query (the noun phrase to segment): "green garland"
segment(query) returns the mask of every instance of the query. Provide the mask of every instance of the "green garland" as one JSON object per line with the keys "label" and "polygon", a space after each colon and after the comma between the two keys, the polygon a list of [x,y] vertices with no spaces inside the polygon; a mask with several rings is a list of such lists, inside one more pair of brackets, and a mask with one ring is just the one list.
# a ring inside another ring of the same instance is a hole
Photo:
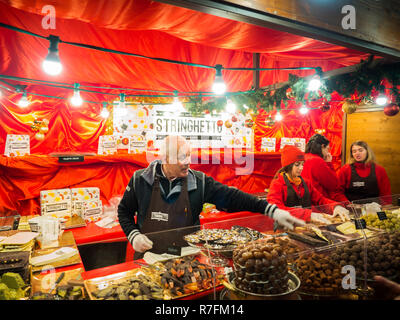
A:
{"label": "green garland", "polygon": [[[250,92],[238,95],[230,95],[204,100],[202,96],[190,97],[186,105],[186,109],[195,116],[209,112],[215,112],[219,113],[224,111],[228,98],[237,105],[238,111],[244,114],[250,110],[257,114],[258,107],[268,112],[275,108],[279,110],[282,103],[286,106],[289,101],[293,100],[297,103],[306,104],[310,101],[322,99],[330,101],[333,91],[345,98],[349,98],[356,93],[361,97],[369,97],[375,91],[383,91],[385,88],[381,82],[386,79],[392,86],[390,90],[394,98],[392,102],[400,105],[400,94],[397,87],[400,85],[400,63],[371,66],[374,56],[370,56],[366,61],[362,60],[358,68],[353,72],[335,76],[323,80],[319,92],[307,91],[308,81],[293,74],[289,74],[289,78],[288,83],[280,88],[273,91],[265,91],[265,89],[256,89],[252,88]],[[318,67],[317,74],[322,77],[322,70]]]}

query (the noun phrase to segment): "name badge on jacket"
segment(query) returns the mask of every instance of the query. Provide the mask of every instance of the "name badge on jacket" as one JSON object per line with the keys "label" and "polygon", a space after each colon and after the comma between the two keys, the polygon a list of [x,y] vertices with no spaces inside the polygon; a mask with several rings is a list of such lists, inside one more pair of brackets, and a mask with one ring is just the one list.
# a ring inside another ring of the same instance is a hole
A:
{"label": "name badge on jacket", "polygon": [[356,181],[354,182],[353,183],[353,187],[363,187],[365,186],[365,182],[363,181],[358,181],[358,182]]}
{"label": "name badge on jacket", "polygon": [[151,218],[152,220],[163,221],[167,222],[168,220],[168,215],[167,213],[157,212],[152,212],[151,214]]}

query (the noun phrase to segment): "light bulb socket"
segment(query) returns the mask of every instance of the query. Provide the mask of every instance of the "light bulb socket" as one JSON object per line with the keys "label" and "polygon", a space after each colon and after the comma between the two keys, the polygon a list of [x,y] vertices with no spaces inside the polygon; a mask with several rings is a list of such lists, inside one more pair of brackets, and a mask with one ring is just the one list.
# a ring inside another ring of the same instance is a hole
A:
{"label": "light bulb socket", "polygon": [[50,35],[48,38],[50,42],[50,45],[48,51],[48,55],[47,55],[45,60],[50,61],[56,62],[60,62],[58,47],[58,43],[60,42],[60,38],[58,36]]}
{"label": "light bulb socket", "polygon": [[221,64],[217,64],[215,67],[216,71],[216,75],[214,76],[218,77],[222,77],[222,70],[223,66]]}

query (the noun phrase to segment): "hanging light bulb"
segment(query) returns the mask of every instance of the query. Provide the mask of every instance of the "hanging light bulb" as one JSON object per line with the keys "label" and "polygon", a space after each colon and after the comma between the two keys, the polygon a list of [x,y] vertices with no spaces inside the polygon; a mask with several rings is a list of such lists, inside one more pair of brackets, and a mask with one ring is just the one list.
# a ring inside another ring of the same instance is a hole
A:
{"label": "hanging light bulb", "polygon": [[280,114],[279,110],[275,116],[275,121],[281,121],[283,118],[284,117]]}
{"label": "hanging light bulb", "polygon": [[185,109],[182,103],[179,99],[178,95],[178,91],[174,91],[174,96],[172,106],[172,112],[179,112],[177,113],[185,112]]}
{"label": "hanging light bulb", "polygon": [[51,35],[49,36],[50,46],[48,52],[48,54],[42,64],[42,68],[47,74],[55,76],[56,75],[60,74],[62,70],[62,65],[60,61],[58,49],[58,44],[60,40],[58,36]]}
{"label": "hanging light bulb", "polygon": [[316,75],[309,81],[308,88],[308,90],[311,91],[317,91],[321,87],[321,83],[320,76]]}
{"label": "hanging light bulb", "polygon": [[70,101],[72,105],[78,107],[76,106],[81,106],[83,102],[82,98],[81,98],[79,89],[79,85],[80,84],[76,83],[74,85],[74,93],[70,100]]}
{"label": "hanging light bulb", "polygon": [[128,112],[126,107],[125,100],[125,95],[126,94],[122,93],[120,95],[120,101],[114,102],[119,106],[116,109],[117,114],[121,117],[122,117],[126,116]]}
{"label": "hanging light bulb", "polygon": [[382,94],[378,94],[380,95],[376,98],[375,102],[377,102],[375,103],[381,106],[386,105],[388,101],[388,98],[384,95]]}
{"label": "hanging light bulb", "polygon": [[100,114],[102,118],[103,117],[105,119],[107,119],[108,118],[110,113],[109,112],[106,106],[106,104],[107,103],[103,102],[103,108]]}
{"label": "hanging light bulb", "polygon": [[302,106],[299,110],[302,115],[303,115],[307,114],[309,110],[306,106],[307,105],[302,105]]}
{"label": "hanging light bulb", "polygon": [[30,103],[28,99],[27,100],[27,95],[26,91],[24,91],[22,96],[18,103],[19,106],[23,108],[26,108]]}
{"label": "hanging light bulb", "polygon": [[212,91],[218,95],[222,95],[226,90],[226,85],[224,82],[222,75],[222,65],[218,64],[216,66],[216,73],[214,82],[212,86]]}
{"label": "hanging light bulb", "polygon": [[226,112],[232,114],[236,112],[236,106],[234,102],[233,104],[233,101],[229,99],[227,100],[226,109],[225,107]]}

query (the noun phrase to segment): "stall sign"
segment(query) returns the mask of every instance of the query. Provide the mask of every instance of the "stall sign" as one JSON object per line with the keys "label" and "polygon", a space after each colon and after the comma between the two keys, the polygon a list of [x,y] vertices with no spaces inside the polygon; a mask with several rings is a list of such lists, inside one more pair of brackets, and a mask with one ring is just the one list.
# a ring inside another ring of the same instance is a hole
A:
{"label": "stall sign", "polygon": [[30,153],[30,139],[29,135],[23,135],[7,134],[4,155],[11,157],[29,155]]}

